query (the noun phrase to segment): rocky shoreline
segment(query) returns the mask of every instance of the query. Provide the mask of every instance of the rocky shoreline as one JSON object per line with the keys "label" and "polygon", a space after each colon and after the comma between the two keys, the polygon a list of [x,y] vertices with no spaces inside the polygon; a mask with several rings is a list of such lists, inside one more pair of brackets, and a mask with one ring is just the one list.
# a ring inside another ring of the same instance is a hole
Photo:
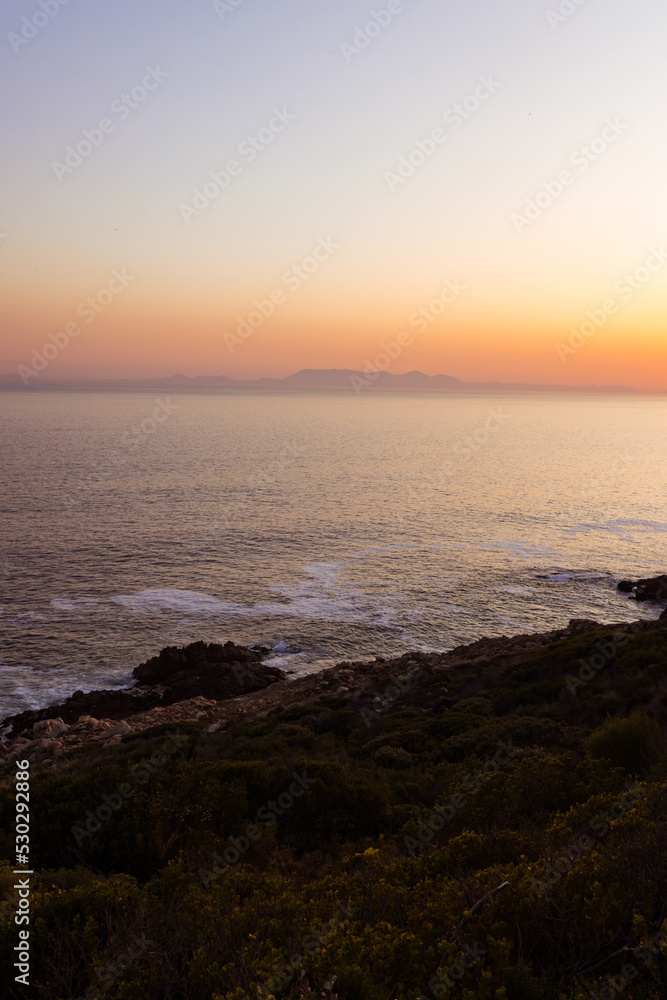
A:
{"label": "rocky shoreline", "polygon": [[[27,822],[16,797],[29,778],[30,903],[35,984],[47,1000],[91,995],[100,969],[115,968],[137,939],[150,942],[140,962],[122,967],[124,997],[213,996],[226,1000],[262,995],[323,995],[354,1000],[384,1000],[439,995],[439,982],[463,990],[461,957],[468,945],[481,948],[480,966],[466,973],[465,994],[482,998],[609,996],[608,985],[622,975],[640,1000],[667,996],[667,971],[660,961],[667,875],[667,609],[655,606],[652,620],[606,624],[579,618],[545,633],[489,637],[440,653],[406,652],[403,656],[344,662],[294,681],[266,668],[264,651],[227,643],[170,648],[135,669],[135,698],[122,718],[106,715],[115,692],[95,692],[9,720],[12,732],[0,761],[5,821],[5,928],[10,928],[11,887],[16,885],[14,822]],[[292,984],[272,969],[292,969],[295,954],[299,979]],[[3,981],[12,981],[9,956]]]}
{"label": "rocky shoreline", "polygon": [[261,662],[271,651],[263,647],[245,648],[228,641],[223,645],[200,642],[183,647],[166,647],[157,655],[134,669],[135,687],[123,690],[77,691],[62,704],[39,710],[29,710],[4,720],[3,727],[11,726],[10,734],[17,735],[34,724],[53,717],[54,710],[67,725],[76,722],[82,714],[118,721],[153,709],[196,698],[224,700],[260,689],[285,678],[284,673]]}
{"label": "rocky shoreline", "polygon": [[[5,742],[0,744],[0,773],[15,759],[28,759],[48,768],[65,761],[71,752],[85,745],[103,748],[113,747],[127,737],[158,726],[192,722],[207,723],[207,732],[221,731],[241,719],[257,720],[276,710],[317,701],[326,696],[336,696],[364,711],[381,712],[383,703],[391,704],[415,677],[456,668],[461,665],[501,658],[513,660],[572,638],[611,628],[617,636],[667,628],[667,607],[656,621],[606,624],[584,619],[572,619],[566,628],[541,633],[484,638],[443,653],[426,654],[413,651],[396,658],[345,662],[287,683],[286,673],[263,662],[271,651],[262,647],[247,648],[228,641],[225,645],[196,642],[182,648],[168,647],[132,671],[137,686],[123,691],[76,692],[60,705],[28,711],[4,720]],[[634,592],[635,599],[667,603],[667,575],[648,580],[620,581],[619,591]]]}
{"label": "rocky shoreline", "polygon": [[641,602],[648,601],[659,603],[667,603],[667,575],[663,574],[653,578],[641,579],[636,581],[628,580],[622,580],[618,583],[617,588],[620,592],[629,593],[636,600]]}

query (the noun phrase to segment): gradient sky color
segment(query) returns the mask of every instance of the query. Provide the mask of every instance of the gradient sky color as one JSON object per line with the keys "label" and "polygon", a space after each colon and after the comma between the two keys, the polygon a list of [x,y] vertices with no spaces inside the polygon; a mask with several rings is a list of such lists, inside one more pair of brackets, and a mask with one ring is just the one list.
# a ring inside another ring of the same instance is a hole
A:
{"label": "gradient sky color", "polygon": [[[69,323],[78,322],[82,331],[50,359],[40,378],[145,377],[175,374],[284,375],[303,367],[364,368],[406,329],[412,336],[388,369],[451,373],[463,379],[612,384],[667,391],[667,203],[667,144],[665,118],[667,8],[656,0],[505,0],[403,0],[218,1],[134,0],[42,0],[5,0],[0,17],[3,143],[0,229],[2,373],[15,372]],[[241,165],[226,189],[196,213],[183,209],[231,159]],[[70,173],[54,166],[105,118],[114,126]],[[114,270],[133,277],[89,324],[76,308],[108,287]],[[436,299],[448,279],[466,289],[420,330],[413,315]],[[273,293],[280,302],[247,339],[224,337]],[[240,144],[278,122],[275,111],[292,118],[251,161]],[[303,282],[293,275],[322,239],[338,245]],[[161,79],[136,107],[119,106],[150,70]],[[528,201],[538,198],[533,218],[522,223]],[[453,109],[467,100],[466,120]],[[441,143],[425,142],[440,127]]]}

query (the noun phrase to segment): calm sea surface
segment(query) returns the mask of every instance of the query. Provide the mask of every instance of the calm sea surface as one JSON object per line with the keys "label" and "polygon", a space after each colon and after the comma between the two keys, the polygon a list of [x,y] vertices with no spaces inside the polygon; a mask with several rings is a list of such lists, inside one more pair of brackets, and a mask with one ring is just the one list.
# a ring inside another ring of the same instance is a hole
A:
{"label": "calm sea surface", "polygon": [[187,395],[3,393],[0,657],[0,718],[28,707],[42,707],[77,690],[128,685],[133,667],[165,646],[200,640],[270,645],[274,663],[299,674],[345,658],[399,654],[411,649],[443,650],[485,635],[507,635],[562,626],[574,617],[621,622],[658,613],[615,592],[620,577],[651,575],[667,570],[667,414],[664,398],[539,395]]}

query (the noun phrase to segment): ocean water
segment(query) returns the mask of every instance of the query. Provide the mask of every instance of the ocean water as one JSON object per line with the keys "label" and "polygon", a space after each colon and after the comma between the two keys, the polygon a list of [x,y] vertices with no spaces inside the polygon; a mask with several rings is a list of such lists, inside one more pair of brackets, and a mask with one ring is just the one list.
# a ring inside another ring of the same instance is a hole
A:
{"label": "ocean water", "polygon": [[76,690],[128,685],[132,668],[165,646],[199,640],[269,645],[271,662],[297,675],[343,659],[395,655],[412,649],[441,650],[487,635],[509,635],[564,626],[571,617],[618,621],[657,617],[657,608],[635,603],[614,589],[622,576],[654,575],[667,569],[667,417],[664,399],[658,397],[550,394],[508,395],[255,394],[161,396],[124,393],[4,393],[0,394],[2,416],[2,539],[0,551],[0,717],[62,699]]}

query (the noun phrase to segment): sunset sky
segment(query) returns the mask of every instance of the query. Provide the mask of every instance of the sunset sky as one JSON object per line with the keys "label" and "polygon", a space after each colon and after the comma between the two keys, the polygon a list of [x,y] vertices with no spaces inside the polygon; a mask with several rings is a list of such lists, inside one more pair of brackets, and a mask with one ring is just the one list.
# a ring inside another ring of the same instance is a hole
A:
{"label": "sunset sky", "polygon": [[[284,0],[142,0],[41,0],[5,0],[2,9],[2,202],[0,211],[2,374],[14,373],[51,344],[40,378],[225,374],[238,378],[288,374],[303,367],[363,369],[365,365],[457,375],[460,379],[615,384],[667,391],[667,146],[665,116],[667,8],[657,0],[467,0]],[[407,330],[387,367],[381,356]]]}

